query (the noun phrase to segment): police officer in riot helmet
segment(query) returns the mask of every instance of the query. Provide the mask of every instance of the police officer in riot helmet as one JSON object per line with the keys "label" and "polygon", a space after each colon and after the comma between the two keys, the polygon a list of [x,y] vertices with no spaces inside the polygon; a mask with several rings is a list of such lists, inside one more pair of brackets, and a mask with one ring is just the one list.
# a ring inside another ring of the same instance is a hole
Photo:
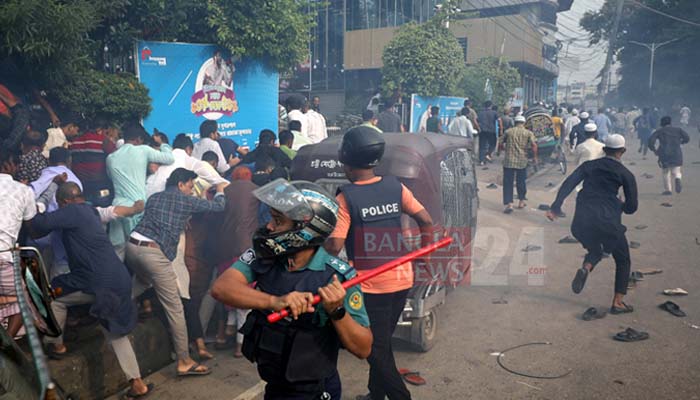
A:
{"label": "police officer in riot helmet", "polygon": [[[346,176],[351,183],[340,188],[336,199],[339,205],[338,220],[334,231],[324,245],[329,253],[335,255],[345,246],[349,260],[360,275],[365,271],[376,267],[407,252],[406,248],[399,243],[402,232],[401,215],[406,213],[415,220],[420,229],[423,246],[432,242],[432,220],[429,214],[408,189],[394,176],[377,176],[374,170],[379,164],[384,153],[385,141],[374,129],[364,126],[351,128],[344,136],[339,151],[339,158],[343,165]],[[410,399],[410,394],[396,368],[391,342],[391,338],[404,306],[409,289],[413,286],[413,269],[410,262],[362,283],[362,288],[373,337],[372,350],[368,360],[370,367],[368,388],[370,393],[357,399]]]}
{"label": "police officer in riot helmet", "polygon": [[[270,208],[271,220],[267,225],[258,229],[253,237],[253,248],[246,251],[214,284],[211,295],[228,306],[252,309],[241,331],[244,335],[242,352],[247,359],[256,363],[261,378],[267,382],[264,399],[341,399],[340,379],[336,368],[339,348],[343,347],[359,358],[365,359],[370,353],[372,338],[361,289],[357,286],[347,289],[342,288],[341,282],[356,276],[356,270],[346,263],[330,255],[321,246],[336,226],[338,204],[322,187],[309,182],[278,179],[256,190],[253,194]],[[288,308],[291,316],[276,323],[268,323],[267,314]],[[314,294],[318,294],[323,302],[315,306],[312,305]],[[248,285],[256,281],[255,290]]]}

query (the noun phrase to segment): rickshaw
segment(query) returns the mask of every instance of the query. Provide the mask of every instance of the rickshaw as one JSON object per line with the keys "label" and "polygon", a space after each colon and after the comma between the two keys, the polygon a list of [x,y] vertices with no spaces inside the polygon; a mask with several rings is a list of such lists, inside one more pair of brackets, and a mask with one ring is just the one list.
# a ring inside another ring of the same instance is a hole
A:
{"label": "rickshaw", "polygon": [[[547,109],[539,106],[534,106],[523,113],[526,119],[525,127],[534,133],[537,140],[539,159],[541,163],[548,162],[558,166],[563,175],[567,173],[567,162],[565,152],[561,145],[560,139],[554,135],[554,128],[551,116]],[[536,172],[539,169],[540,165],[533,165]]]}
{"label": "rickshaw", "polygon": [[[451,235],[454,244],[444,251],[433,254],[429,265],[414,265],[415,283],[410,291],[394,337],[407,342],[420,351],[427,351],[434,345],[437,335],[439,306],[445,303],[447,293],[457,286],[469,283],[469,271],[471,266],[472,240],[476,232],[478,200],[475,162],[471,152],[471,140],[462,137],[434,134],[383,133],[386,144],[385,155],[376,171],[378,175],[395,175],[427,209],[436,225],[436,237]],[[318,144],[301,147],[293,162],[291,173],[293,179],[315,181],[334,195],[340,186],[348,183],[342,165],[338,160],[338,150],[343,135],[328,138]],[[418,230],[411,218],[403,216],[402,223],[404,241],[415,245],[418,241]]]}
{"label": "rickshaw", "polygon": [[61,335],[61,330],[51,310],[51,303],[55,297],[47,277],[41,253],[35,247],[22,247],[2,252],[12,254],[15,277],[14,285],[26,335],[18,343],[0,326],[0,400],[27,400],[34,399],[48,400],[71,399],[72,397],[64,392],[58,384],[52,380],[38,333],[54,337]]}

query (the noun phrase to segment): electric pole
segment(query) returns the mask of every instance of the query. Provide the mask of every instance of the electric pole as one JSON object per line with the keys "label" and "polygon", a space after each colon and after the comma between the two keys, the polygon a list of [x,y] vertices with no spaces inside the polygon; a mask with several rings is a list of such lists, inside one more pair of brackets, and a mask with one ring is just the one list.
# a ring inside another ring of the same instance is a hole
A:
{"label": "electric pole", "polygon": [[615,17],[611,34],[608,40],[609,44],[606,60],[605,64],[601,73],[601,82],[598,91],[598,98],[599,106],[602,105],[608,84],[609,78],[609,73],[616,42],[619,25],[620,20],[624,4],[624,0],[618,0]]}

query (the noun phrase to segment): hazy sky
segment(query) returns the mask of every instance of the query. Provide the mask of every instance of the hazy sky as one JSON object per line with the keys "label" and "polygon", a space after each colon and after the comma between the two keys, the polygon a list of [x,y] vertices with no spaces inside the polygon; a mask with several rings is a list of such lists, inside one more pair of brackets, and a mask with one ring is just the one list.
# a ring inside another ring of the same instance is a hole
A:
{"label": "hazy sky", "polygon": [[[559,31],[556,37],[563,42],[563,47],[559,54],[559,64],[560,68],[559,85],[576,82],[596,83],[600,80],[596,77],[604,65],[606,56],[607,42],[588,48],[588,34],[577,23],[586,11],[600,9],[605,0],[574,0],[570,11],[557,13],[557,24]],[[577,56],[579,60],[577,71],[573,60]],[[615,76],[611,78],[615,83]]]}

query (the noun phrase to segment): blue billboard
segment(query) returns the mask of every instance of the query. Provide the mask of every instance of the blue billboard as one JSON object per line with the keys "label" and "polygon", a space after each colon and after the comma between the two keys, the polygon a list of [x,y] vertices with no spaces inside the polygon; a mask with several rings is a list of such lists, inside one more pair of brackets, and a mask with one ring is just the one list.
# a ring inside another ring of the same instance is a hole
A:
{"label": "blue billboard", "polygon": [[426,97],[413,94],[411,97],[411,115],[410,132],[421,133],[426,132],[426,124],[427,120],[430,116],[430,107],[435,106],[440,107],[439,118],[442,124],[443,132],[447,132],[447,128],[450,122],[455,118],[457,113],[463,108],[465,98],[457,97],[447,97],[443,96],[433,97]]}
{"label": "blue billboard", "polygon": [[140,81],[149,89],[153,110],[144,121],[144,126],[150,133],[155,128],[167,134],[171,141],[178,133],[187,133],[196,142],[199,138],[199,125],[206,120],[217,121],[219,133],[223,136],[231,138],[240,145],[254,147],[261,129],[278,130],[278,73],[265,68],[259,61],[233,59],[214,45],[139,41],[137,45],[137,74]]}

